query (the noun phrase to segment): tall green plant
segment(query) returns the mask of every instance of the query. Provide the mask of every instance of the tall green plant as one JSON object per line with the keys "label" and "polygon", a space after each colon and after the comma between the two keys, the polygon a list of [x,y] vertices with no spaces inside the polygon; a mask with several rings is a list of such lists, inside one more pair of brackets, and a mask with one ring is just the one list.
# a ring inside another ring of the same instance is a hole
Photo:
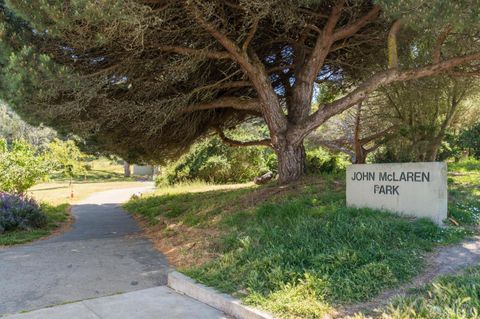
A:
{"label": "tall green plant", "polygon": [[9,146],[4,139],[0,139],[0,191],[20,193],[24,193],[28,189],[38,182],[46,179],[48,175],[50,166],[44,155],[36,153],[35,149],[29,144],[22,140],[16,140]]}
{"label": "tall green plant", "polygon": [[47,156],[53,168],[53,171],[58,175],[68,178],[72,181],[76,177],[86,172],[85,160],[86,156],[77,146],[73,140],[62,141],[58,139],[55,139],[48,145]]}

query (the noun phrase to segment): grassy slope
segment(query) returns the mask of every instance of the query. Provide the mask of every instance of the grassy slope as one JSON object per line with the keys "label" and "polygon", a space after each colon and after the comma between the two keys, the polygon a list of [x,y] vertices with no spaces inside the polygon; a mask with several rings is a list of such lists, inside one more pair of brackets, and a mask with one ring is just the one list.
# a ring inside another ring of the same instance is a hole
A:
{"label": "grassy slope", "polygon": [[[409,220],[385,213],[364,209],[349,209],[345,207],[343,177],[320,176],[286,187],[269,186],[263,187],[248,186],[231,190],[209,190],[208,186],[203,186],[204,192],[186,192],[188,185],[178,188],[170,193],[168,189],[159,190],[156,196],[143,198],[128,203],[125,208],[143,217],[151,235],[171,260],[187,274],[206,284],[241,297],[248,303],[271,311],[285,318],[316,318],[331,310],[336,304],[368,299],[382,290],[408,280],[422,269],[422,256],[436,245],[458,241],[468,232],[464,227],[439,228],[425,220]],[[471,177],[471,170],[467,170],[469,175],[451,176],[452,202],[450,208],[458,222],[465,225],[476,223],[479,214],[475,188],[480,185],[480,181]],[[458,171],[469,167],[457,166]]]}

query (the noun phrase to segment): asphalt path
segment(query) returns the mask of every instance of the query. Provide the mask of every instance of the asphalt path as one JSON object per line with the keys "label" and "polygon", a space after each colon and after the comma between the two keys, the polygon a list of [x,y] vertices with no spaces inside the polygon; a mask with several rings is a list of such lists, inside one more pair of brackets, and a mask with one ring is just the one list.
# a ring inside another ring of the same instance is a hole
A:
{"label": "asphalt path", "polygon": [[0,249],[0,316],[8,314],[31,310],[88,299],[134,291],[158,286],[165,285],[168,266],[165,257],[154,249],[150,241],[141,235],[141,231],[132,217],[122,210],[119,204],[129,199],[132,194],[148,191],[153,188],[153,183],[145,183],[144,187],[108,191],[94,194],[85,200],[73,206],[72,210],[75,220],[71,230],[61,235],[45,240],[25,245]]}

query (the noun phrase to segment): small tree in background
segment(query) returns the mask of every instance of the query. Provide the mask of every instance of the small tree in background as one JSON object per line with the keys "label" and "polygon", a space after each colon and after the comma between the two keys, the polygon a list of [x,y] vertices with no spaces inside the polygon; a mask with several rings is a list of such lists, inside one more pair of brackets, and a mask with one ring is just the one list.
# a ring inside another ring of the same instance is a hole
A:
{"label": "small tree in background", "polygon": [[460,146],[468,151],[469,155],[471,155],[480,160],[480,122],[470,128],[462,132],[459,137],[459,142]]}
{"label": "small tree in background", "polygon": [[475,101],[478,97],[479,82],[475,79],[438,76],[436,77],[392,85],[382,90],[385,99],[379,101],[380,106],[378,116],[379,118],[397,125],[398,133],[387,144],[382,154],[377,158],[382,161],[436,161],[438,153],[448,131],[466,125],[471,117],[476,117],[478,110]]}
{"label": "small tree in background", "polygon": [[2,173],[0,177],[0,191],[19,193],[23,193],[37,183],[46,179],[48,175],[50,167],[48,162],[43,155],[36,154],[35,149],[29,144],[22,140],[16,140],[9,146],[4,139],[0,139],[0,172]]}
{"label": "small tree in background", "polygon": [[86,157],[72,140],[62,141],[58,139],[55,139],[48,145],[47,156],[53,167],[53,171],[57,174],[70,179],[70,187],[72,187],[72,182],[74,178],[85,173],[86,171],[86,166],[84,161]]}
{"label": "small tree in background", "polygon": [[365,164],[368,155],[376,151],[382,145],[397,134],[396,130],[398,127],[390,121],[381,118],[378,114],[379,105],[370,99],[348,110],[342,114],[331,119],[320,129],[310,136],[309,140],[312,144],[324,147],[334,152],[341,152],[347,154],[351,159],[352,163],[357,164]]}

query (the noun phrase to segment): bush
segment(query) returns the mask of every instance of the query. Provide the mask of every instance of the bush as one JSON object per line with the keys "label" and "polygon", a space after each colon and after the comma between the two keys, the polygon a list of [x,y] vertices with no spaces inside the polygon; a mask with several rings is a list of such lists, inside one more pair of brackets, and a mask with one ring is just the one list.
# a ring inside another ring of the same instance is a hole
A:
{"label": "bush", "polygon": [[480,122],[468,129],[463,132],[462,133],[459,137],[459,143],[464,149],[469,151],[469,154],[473,156],[477,159],[480,159]]}
{"label": "bush", "polygon": [[269,170],[266,161],[266,157],[272,151],[259,147],[243,147],[239,148],[229,147],[225,145],[217,138],[212,138],[203,141],[194,145],[190,151],[179,159],[163,168],[162,173],[156,178],[157,185],[172,185],[181,182],[185,182],[197,180],[213,183],[238,183],[250,181],[255,177]]}
{"label": "bush", "polygon": [[38,155],[33,147],[24,141],[14,141],[9,148],[4,140],[0,139],[0,170],[2,174],[0,177],[0,191],[9,192],[22,193],[38,182],[43,180],[47,177],[49,169],[48,163],[43,155]]}
{"label": "bush", "polygon": [[29,230],[35,228],[40,228],[47,225],[47,217],[41,210],[39,205],[34,200],[22,195],[16,194],[12,194],[1,192],[0,195],[0,234],[6,231],[21,230]]}
{"label": "bush", "polygon": [[342,158],[336,155],[332,155],[332,154],[320,148],[315,149],[307,151],[306,154],[306,165],[307,173],[311,174],[320,173],[336,173],[346,168],[347,162]]}

